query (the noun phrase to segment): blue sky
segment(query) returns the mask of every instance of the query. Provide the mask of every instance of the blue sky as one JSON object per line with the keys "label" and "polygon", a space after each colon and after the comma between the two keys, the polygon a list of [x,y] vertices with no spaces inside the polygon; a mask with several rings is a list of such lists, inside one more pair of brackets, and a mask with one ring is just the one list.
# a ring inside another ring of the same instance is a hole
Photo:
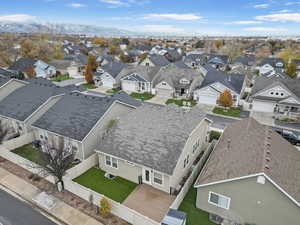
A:
{"label": "blue sky", "polygon": [[129,30],[144,32],[162,32],[178,34],[219,35],[255,35],[259,34],[263,35],[268,34],[300,34],[300,1],[294,0],[25,0],[2,0],[0,7],[0,21],[25,22],[52,22],[96,25],[100,26],[121,28]]}

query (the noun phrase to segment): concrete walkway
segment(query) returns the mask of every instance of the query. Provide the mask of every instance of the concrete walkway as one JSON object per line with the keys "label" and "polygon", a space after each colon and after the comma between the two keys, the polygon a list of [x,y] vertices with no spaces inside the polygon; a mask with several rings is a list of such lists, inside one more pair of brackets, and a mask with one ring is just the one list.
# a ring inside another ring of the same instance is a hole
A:
{"label": "concrete walkway", "polygon": [[[90,217],[76,209],[72,207],[58,199],[53,197],[55,200],[55,204],[50,210],[40,205],[37,205],[58,220],[62,221],[67,224],[72,225],[103,225],[103,224],[91,217]],[[34,201],[42,191],[37,188],[31,184],[1,168],[0,169],[0,184],[2,185],[11,191],[17,194],[24,199],[32,203],[37,204]]]}

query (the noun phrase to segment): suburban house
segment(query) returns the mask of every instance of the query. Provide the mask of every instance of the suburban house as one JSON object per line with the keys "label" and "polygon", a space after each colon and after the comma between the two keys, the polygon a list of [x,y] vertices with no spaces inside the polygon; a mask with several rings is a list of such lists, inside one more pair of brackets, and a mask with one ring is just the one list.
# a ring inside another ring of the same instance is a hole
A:
{"label": "suburban house", "polygon": [[258,66],[260,76],[261,75],[267,75],[274,74],[277,72],[284,72],[285,68],[285,64],[283,60],[284,59],[276,58],[265,58]]}
{"label": "suburban house", "polygon": [[180,184],[182,180],[188,173],[195,160],[200,154],[202,144],[206,142],[210,121],[205,118],[205,113],[197,107],[192,108],[190,111],[186,111],[179,107],[173,104],[166,106],[145,104],[117,121],[109,130],[98,147],[96,151],[99,157],[99,167],[111,175],[118,176],[139,184],[143,183],[151,186],[155,188],[171,194],[176,193],[181,188]]}
{"label": "suburban house", "polygon": [[255,65],[256,61],[255,57],[253,56],[240,56],[236,58],[233,62],[231,67],[233,68],[236,67],[242,66],[244,69],[249,70],[253,69]]}
{"label": "suburban house", "polygon": [[218,224],[230,225],[235,224],[276,225],[282,225],[284,224],[295,225],[299,224],[300,206],[300,155],[298,150],[274,131],[271,127],[265,126],[259,123],[254,118],[250,118],[230,124],[225,130],[219,141],[213,150],[198,178],[194,186],[197,190],[196,207],[209,213],[211,220]]}
{"label": "suburban house", "polygon": [[173,64],[169,64],[168,66],[162,67],[156,75],[153,81],[153,91],[152,93],[158,96],[166,98],[174,98],[172,97],[181,98],[188,98],[192,97],[193,92],[196,87],[200,85],[203,80],[203,76],[199,71],[189,68],[180,68]]}
{"label": "suburban house", "polygon": [[230,60],[229,56],[225,55],[209,54],[207,56],[207,63],[214,67],[215,68],[219,70],[226,70],[230,62]]}
{"label": "suburban house", "polygon": [[231,94],[233,98],[233,106],[240,106],[240,100],[242,97],[244,90],[246,86],[246,82],[245,75],[241,74],[231,74],[222,72],[215,69],[208,69],[204,79],[200,86],[194,90],[194,100],[196,100],[202,104],[214,105],[218,105],[219,96],[226,90],[230,90]]}
{"label": "suburban house", "polygon": [[123,91],[130,92],[146,92],[151,93],[152,91],[152,83],[154,78],[160,69],[160,67],[152,67],[144,66],[138,65],[140,66],[129,66],[123,69],[120,73],[118,77],[119,77],[121,84],[121,88]]}
{"label": "suburban house", "polygon": [[162,67],[167,65],[170,64],[170,60],[169,62],[168,60],[165,56],[161,55],[148,55],[147,58],[146,58],[140,62],[140,65],[145,66],[158,67]]}
{"label": "suburban house", "polygon": [[37,77],[49,78],[54,76],[56,75],[56,71],[55,67],[49,65],[41,60],[32,59],[26,58],[20,58],[10,67],[8,68],[11,70],[18,71],[23,73],[29,77],[28,73],[31,68],[35,71]]}
{"label": "suburban house", "polygon": [[132,98],[123,92],[116,93],[115,95],[103,97],[94,95],[84,94],[77,92],[72,92],[65,95],[61,98],[45,113],[31,125],[35,130],[36,139],[41,141],[42,145],[46,143],[52,148],[56,149],[63,145],[66,147],[71,145],[76,151],[76,158],[81,160],[85,159],[94,153],[94,149],[101,144],[101,137],[115,121],[133,110],[141,104],[140,102]]}
{"label": "suburban house", "polygon": [[207,59],[205,55],[203,54],[196,54],[195,53],[187,55],[184,59],[184,63],[187,65],[192,68],[198,68],[198,67],[203,65],[207,63]]}
{"label": "suburban house", "polygon": [[103,66],[105,65],[113,62],[116,61],[115,56],[108,54],[101,54],[103,55],[99,55],[96,59],[96,61],[99,65]]}
{"label": "suburban house", "polygon": [[72,77],[77,78],[78,78],[82,77],[85,71],[87,63],[88,63],[88,56],[83,54],[74,54],[76,55],[71,55],[65,56],[64,60],[69,60],[71,62],[71,66],[78,68],[76,69],[77,71],[75,75],[75,69],[72,73],[73,74]]}
{"label": "suburban house", "polygon": [[26,85],[27,83],[27,82],[20,80],[16,79],[12,79],[5,77],[0,76],[0,101],[1,101],[5,98],[11,93],[15,91],[17,89]]}
{"label": "suburban house", "polygon": [[117,61],[113,61],[113,62],[106,64],[98,68],[96,73],[94,74],[94,78],[95,84],[99,86],[103,86],[109,88],[115,88],[120,86],[119,81],[116,79],[119,74],[123,68],[125,68],[127,65],[121,62]]}
{"label": "suburban house", "polygon": [[19,71],[11,70],[4,68],[0,68],[0,76],[10,78],[18,79],[23,80],[25,78],[23,73]]}
{"label": "suburban house", "polygon": [[251,95],[252,103],[252,110],[262,112],[273,113],[278,116],[297,117],[300,115],[300,79],[270,79],[263,77],[258,77],[253,87]]}
{"label": "suburban house", "polygon": [[299,78],[300,76],[300,60],[299,59],[295,59],[291,61],[296,64],[297,68],[297,78]]}
{"label": "suburban house", "polygon": [[79,69],[76,62],[71,60],[68,60],[63,59],[59,60],[53,60],[48,63],[50,65],[57,69],[56,70],[58,74],[63,74],[63,75],[67,74],[71,77],[76,77],[78,75],[79,71]]}
{"label": "suburban house", "polygon": [[[4,98],[0,97],[0,117],[3,122],[7,124],[10,128],[14,129],[15,133],[20,134],[20,135],[28,132],[32,130],[31,125],[37,119],[44,113],[53,105],[66,93],[76,90],[80,90],[80,87],[71,86],[63,87],[59,87],[55,85],[50,81],[46,79],[42,78],[33,78],[28,82],[16,80],[11,81],[0,89],[0,93],[3,92],[5,96]],[[14,90],[12,88],[13,86]]]}

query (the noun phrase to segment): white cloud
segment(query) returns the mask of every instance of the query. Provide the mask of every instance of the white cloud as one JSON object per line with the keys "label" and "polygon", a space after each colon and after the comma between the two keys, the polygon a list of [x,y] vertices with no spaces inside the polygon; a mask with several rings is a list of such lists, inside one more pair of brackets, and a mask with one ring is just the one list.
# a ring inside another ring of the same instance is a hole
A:
{"label": "white cloud", "polygon": [[168,33],[183,33],[186,31],[182,28],[170,25],[145,25],[140,28],[145,32],[151,32]]}
{"label": "white cloud", "polygon": [[0,16],[0,22],[26,22],[31,21],[36,19],[36,17],[34,16],[29,15],[25,14],[13,14],[11,15],[6,15]]}
{"label": "white cloud", "polygon": [[98,0],[99,2],[107,4],[109,8],[127,7],[128,7],[135,4],[136,5],[142,5],[149,2],[149,0]]}
{"label": "white cloud", "polygon": [[287,6],[300,4],[299,0],[298,2],[288,2],[284,5],[288,5]]}
{"label": "white cloud", "polygon": [[280,14],[273,14],[260,16],[256,16],[255,19],[260,20],[268,21],[279,22],[300,22],[300,13],[284,13]]}
{"label": "white cloud", "polygon": [[108,4],[112,6],[113,7],[126,6],[130,5],[126,2],[124,2],[120,0],[99,0],[100,2]]}
{"label": "white cloud", "polygon": [[227,23],[225,24],[229,24],[244,25],[256,24],[260,24],[263,22],[261,21],[256,21],[252,20],[254,21],[235,21]]}
{"label": "white cloud", "polygon": [[203,17],[193,14],[181,14],[171,13],[169,14],[146,14],[148,15],[144,16],[144,19],[150,19],[159,20],[163,19],[178,20],[184,21],[199,20],[203,18]]}
{"label": "white cloud", "polygon": [[258,4],[253,6],[255,8],[267,8],[271,5],[269,4]]}
{"label": "white cloud", "polygon": [[252,31],[267,32],[273,32],[280,31],[284,31],[288,30],[286,28],[282,28],[268,27],[250,27],[242,29],[245,31]]}
{"label": "white cloud", "polygon": [[71,3],[66,6],[69,6],[75,8],[82,8],[87,6],[85,4],[77,3]]}
{"label": "white cloud", "polygon": [[292,11],[290,10],[285,9],[277,11],[279,13],[287,13]]}

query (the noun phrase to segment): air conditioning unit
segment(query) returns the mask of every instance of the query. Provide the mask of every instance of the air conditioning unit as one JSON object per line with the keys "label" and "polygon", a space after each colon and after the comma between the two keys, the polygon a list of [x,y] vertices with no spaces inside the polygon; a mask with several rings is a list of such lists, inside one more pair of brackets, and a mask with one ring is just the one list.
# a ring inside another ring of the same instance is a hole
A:
{"label": "air conditioning unit", "polygon": [[110,179],[114,179],[116,176],[113,175],[108,173],[105,173],[104,177]]}

